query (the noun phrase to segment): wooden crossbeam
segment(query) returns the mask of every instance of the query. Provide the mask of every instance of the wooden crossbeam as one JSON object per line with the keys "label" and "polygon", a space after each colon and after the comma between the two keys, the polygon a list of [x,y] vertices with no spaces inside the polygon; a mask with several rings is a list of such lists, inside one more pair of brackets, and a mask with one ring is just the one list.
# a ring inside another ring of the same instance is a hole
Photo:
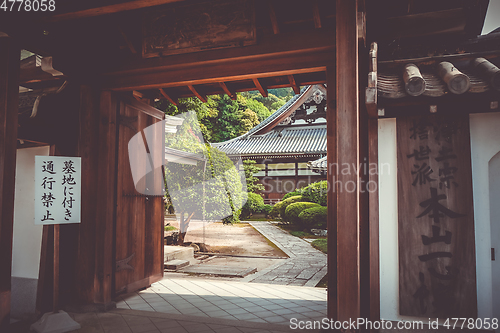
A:
{"label": "wooden crossbeam", "polygon": [[121,2],[105,6],[90,8],[81,8],[82,3],[84,6],[85,2],[78,3],[77,1],[75,5],[67,5],[65,13],[58,14],[42,19],[46,22],[56,22],[81,18],[98,16],[107,14],[111,14],[126,11],[150,7],[175,2],[182,1],[184,0],[150,0],[146,1],[142,0],[138,0],[126,1],[122,0]]}
{"label": "wooden crossbeam", "polygon": [[225,82],[219,82],[219,84],[223,90],[232,100],[236,100],[236,93],[230,91]]}
{"label": "wooden crossbeam", "polygon": [[132,43],[121,27],[118,27],[119,31],[123,38],[127,46],[133,55],[137,53],[137,51]]}
{"label": "wooden crossbeam", "polygon": [[172,98],[166,93],[164,89],[160,88],[159,90],[161,95],[167,100],[174,105],[177,106],[178,102],[177,99]]}
{"label": "wooden crossbeam", "polygon": [[299,94],[300,92],[300,87],[297,83],[293,75],[288,75],[288,79],[292,87],[295,94]]}
{"label": "wooden crossbeam", "polygon": [[132,91],[132,93],[133,97],[140,101],[143,97],[144,99],[144,94],[138,91],[134,91],[136,90]]}
{"label": "wooden crossbeam", "polygon": [[319,9],[318,1],[316,0],[315,0],[312,2],[312,6],[313,16],[315,28],[320,28],[322,27],[320,14]]}
{"label": "wooden crossbeam", "polygon": [[264,88],[260,82],[258,78],[253,78],[253,81],[256,87],[259,91],[263,97],[268,97],[268,93],[266,88],[265,90]]}
{"label": "wooden crossbeam", "polygon": [[188,85],[188,87],[194,95],[204,103],[208,102],[206,96],[201,95],[194,87],[193,85]]}
{"label": "wooden crossbeam", "polygon": [[279,34],[279,26],[274,6],[271,0],[269,3],[269,13],[272,26],[274,34]]}

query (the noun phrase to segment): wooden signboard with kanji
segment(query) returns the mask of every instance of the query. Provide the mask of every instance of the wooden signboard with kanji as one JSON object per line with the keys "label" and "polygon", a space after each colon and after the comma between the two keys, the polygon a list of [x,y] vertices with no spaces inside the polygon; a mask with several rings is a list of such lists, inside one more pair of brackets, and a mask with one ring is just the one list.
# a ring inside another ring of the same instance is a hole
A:
{"label": "wooden signboard with kanji", "polygon": [[398,198],[399,283],[400,315],[439,318],[463,317],[468,318],[477,316],[475,249],[470,139],[468,115],[455,115],[451,116],[431,114],[423,116],[397,118]]}

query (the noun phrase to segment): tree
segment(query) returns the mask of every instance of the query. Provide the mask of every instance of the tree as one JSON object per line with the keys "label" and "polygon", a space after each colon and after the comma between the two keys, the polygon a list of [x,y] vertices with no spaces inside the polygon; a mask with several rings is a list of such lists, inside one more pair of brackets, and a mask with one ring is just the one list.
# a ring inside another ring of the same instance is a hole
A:
{"label": "tree", "polygon": [[259,122],[261,122],[270,116],[271,114],[270,110],[266,107],[260,102],[252,98],[246,98],[246,106],[254,112],[255,112],[258,118]]}
{"label": "tree", "polygon": [[183,243],[191,219],[195,216],[209,220],[217,220],[222,219],[228,222],[238,221],[240,211],[246,200],[246,193],[243,188],[242,177],[233,163],[224,153],[208,145],[204,144],[195,114],[192,112],[187,115],[180,115],[185,119],[183,124],[175,134],[167,134],[166,139],[167,147],[198,155],[200,161],[187,163],[168,162],[165,166],[165,173],[167,197],[181,217],[179,239],[179,244]]}
{"label": "tree", "polygon": [[259,179],[253,175],[261,171],[261,168],[260,168],[255,165],[257,161],[253,160],[244,160],[243,165],[245,176],[247,188],[247,190],[250,194],[250,192],[255,193],[259,191],[263,191],[265,188],[262,184],[258,183]]}

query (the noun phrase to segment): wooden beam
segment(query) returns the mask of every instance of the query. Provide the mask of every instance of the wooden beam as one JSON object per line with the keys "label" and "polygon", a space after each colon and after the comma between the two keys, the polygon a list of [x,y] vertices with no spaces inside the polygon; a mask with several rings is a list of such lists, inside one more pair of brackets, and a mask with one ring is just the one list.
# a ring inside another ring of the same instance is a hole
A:
{"label": "wooden beam", "polygon": [[191,91],[198,99],[204,103],[208,102],[207,101],[207,97],[201,94],[196,90],[194,86],[190,85],[188,85],[188,87]]}
{"label": "wooden beam", "polygon": [[236,100],[236,93],[231,92],[227,86],[225,82],[219,82],[219,84],[223,90],[232,100]]}
{"label": "wooden beam", "polygon": [[98,7],[82,9],[68,9],[66,13],[63,13],[50,16],[43,19],[44,22],[54,22],[78,19],[116,13],[144,8],[166,4],[176,2],[183,1],[181,0],[133,0],[131,1],[123,1],[114,4]]}
{"label": "wooden beam", "polygon": [[295,94],[299,94],[300,92],[300,88],[299,84],[297,84],[295,79],[293,75],[288,75],[288,77],[290,84],[292,87]]}
{"label": "wooden beam", "polygon": [[279,26],[276,15],[275,9],[272,1],[269,1],[269,7],[268,5],[269,13],[269,14],[273,30],[274,34],[279,34]]}
{"label": "wooden beam", "polygon": [[253,78],[253,81],[256,87],[259,91],[263,97],[268,97],[268,94],[267,89],[264,88],[258,78]]}
{"label": "wooden beam", "polygon": [[314,0],[312,3],[312,8],[314,24],[316,29],[321,28],[322,26],[321,22],[321,18],[319,9],[318,0]]}
{"label": "wooden beam", "polygon": [[127,46],[131,52],[133,54],[137,54],[137,51],[132,43],[126,34],[121,27],[118,27],[118,29],[125,42]]}
{"label": "wooden beam", "polygon": [[325,70],[327,65],[331,65],[334,58],[335,41],[331,37],[335,30],[321,29],[314,34],[299,32],[297,33],[263,36],[259,44],[240,48],[206,51],[202,53],[204,57],[200,58],[200,53],[158,58],[140,59],[131,59],[128,63],[118,64],[116,68],[103,75],[102,80],[103,88],[124,91],[161,88],[233,81],[272,76],[315,72]]}
{"label": "wooden beam", "polygon": [[133,91],[132,92],[133,97],[137,99],[139,101],[144,98],[144,94],[138,91],[135,90]]}
{"label": "wooden beam", "polygon": [[[360,165],[360,120],[358,64],[358,38],[357,15],[357,1],[337,1],[336,10],[336,37],[337,49],[336,84],[337,92],[336,133],[337,165]],[[360,289],[361,285],[360,276],[360,254],[359,231],[360,220],[359,211],[361,185],[359,181],[359,175],[355,172],[341,172],[337,170],[335,188],[337,195],[337,289],[337,320],[344,321],[355,320],[360,317]]]}
{"label": "wooden beam", "polygon": [[15,175],[16,171],[16,155],[18,120],[19,79],[20,49],[10,37],[0,37],[0,331],[8,331],[8,326],[10,322],[11,284],[12,250],[14,210]]}
{"label": "wooden beam", "polygon": [[174,105],[177,106],[178,102],[177,99],[174,99],[169,96],[165,91],[164,89],[160,88],[159,90],[161,95],[167,100]]}

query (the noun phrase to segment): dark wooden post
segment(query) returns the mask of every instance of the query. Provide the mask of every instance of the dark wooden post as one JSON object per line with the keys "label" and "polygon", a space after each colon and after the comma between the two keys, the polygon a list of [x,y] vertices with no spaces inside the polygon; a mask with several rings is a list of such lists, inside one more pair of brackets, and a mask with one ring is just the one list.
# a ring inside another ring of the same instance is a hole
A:
{"label": "dark wooden post", "polygon": [[360,274],[360,241],[359,237],[360,217],[360,210],[364,208],[360,205],[361,193],[360,178],[356,171],[341,172],[342,165],[359,166],[360,162],[360,122],[359,89],[358,52],[357,1],[351,1],[337,0],[336,15],[336,104],[336,151],[337,175],[334,189],[337,194],[337,314],[337,320],[343,321],[360,317]]}
{"label": "dark wooden post", "polygon": [[103,91],[100,96],[99,127],[99,163],[97,171],[98,195],[97,205],[96,246],[96,289],[94,297],[94,302],[108,308],[112,302],[113,290],[114,255],[113,254],[115,227],[114,221],[116,214],[116,176],[117,168],[116,164],[117,134],[117,100],[111,91]]}
{"label": "dark wooden post", "polygon": [[336,72],[335,67],[331,66],[326,70],[327,80],[327,168],[328,194],[327,198],[328,214],[327,222],[328,238],[328,318],[337,319],[337,218],[337,193],[335,189],[335,183],[337,170],[336,166],[337,158],[336,143],[337,139],[336,134]]}
{"label": "dark wooden post", "polygon": [[18,113],[20,50],[10,37],[0,37],[0,331],[9,324],[10,318],[11,286],[12,248],[13,230],[14,200],[16,157]]}

